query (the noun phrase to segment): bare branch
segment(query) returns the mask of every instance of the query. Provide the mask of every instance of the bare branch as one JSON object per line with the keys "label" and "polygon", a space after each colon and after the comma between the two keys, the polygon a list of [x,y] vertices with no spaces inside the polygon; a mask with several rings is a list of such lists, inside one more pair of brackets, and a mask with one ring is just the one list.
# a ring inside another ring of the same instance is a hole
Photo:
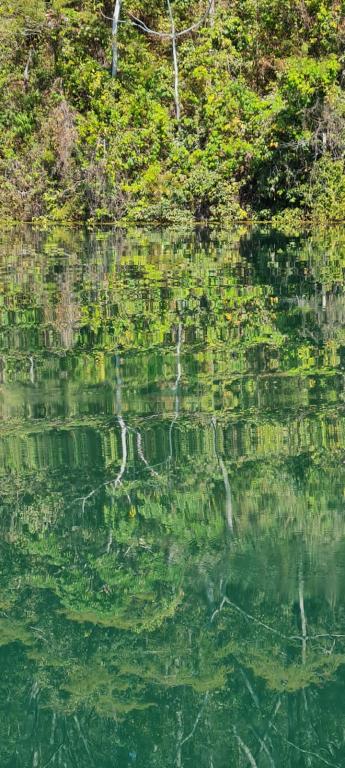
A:
{"label": "bare branch", "polygon": [[306,661],[307,635],[307,625],[305,612],[304,601],[304,582],[303,578],[302,565],[299,570],[299,602],[301,618],[302,638],[302,662],[305,666]]}
{"label": "bare branch", "polygon": [[253,755],[248,746],[246,745],[238,734],[236,729],[234,726],[234,734],[237,741],[242,751],[246,756],[250,764],[251,768],[258,768],[257,764]]}
{"label": "bare branch", "polygon": [[226,501],[226,516],[228,527],[233,534],[233,519],[232,504],[231,491],[227,469],[222,457],[219,457],[219,464],[222,471],[225,491]]}
{"label": "bare branch", "polygon": [[264,751],[270,764],[272,768],[275,768],[275,763],[273,758],[265,742],[259,735],[259,734],[254,733],[259,741],[260,745],[260,751],[259,755],[262,751]]}
{"label": "bare branch", "polygon": [[188,27],[182,30],[168,33],[169,32],[161,32],[154,30],[150,28],[139,18],[130,13],[128,14],[132,20],[135,26],[137,26],[141,29],[148,34],[157,36],[163,38],[167,39],[171,39],[174,33],[176,38],[180,38],[189,34],[200,27],[205,20],[208,16],[212,8],[214,0],[209,0],[206,10],[199,20]]}
{"label": "bare branch", "polygon": [[202,715],[203,710],[207,702],[209,694],[209,692],[207,691],[204,698],[201,708],[198,713],[192,729],[190,733],[181,741],[180,746],[181,747],[188,741],[192,738],[199,722]]}
{"label": "bare branch", "polygon": [[301,753],[314,757],[318,759],[326,765],[332,768],[340,768],[342,767],[338,764],[331,762],[326,759],[321,755],[317,753],[303,748],[283,736],[283,735],[277,728],[273,723],[272,725],[274,731],[281,737],[284,742],[295,749]]}
{"label": "bare branch", "polygon": [[299,636],[288,636],[273,627],[270,626],[245,611],[225,596],[222,601],[218,609],[216,609],[212,615],[211,622],[212,622],[217,614],[221,611],[225,604],[229,605],[247,619],[261,626],[265,629],[278,636],[286,640],[299,640],[303,639]]}
{"label": "bare branch", "polygon": [[148,27],[142,20],[131,13],[128,13],[133,25],[140,29],[147,34],[155,36],[164,39],[170,40],[172,35],[171,36],[171,32],[166,32],[168,33],[157,31],[159,30],[154,30]]}
{"label": "bare branch", "polygon": [[[121,430],[122,458],[120,469],[116,478],[106,481],[90,491],[86,496],[75,499],[74,503],[78,501],[82,501],[82,511],[84,514],[86,503],[89,500],[101,489],[110,485],[115,489],[121,484],[123,475],[125,473],[127,461],[127,442],[126,438],[127,432],[127,428],[123,419],[119,414],[118,420]],[[127,497],[130,499],[127,493]]]}
{"label": "bare branch", "polygon": [[159,478],[159,474],[153,469],[145,457],[143,452],[142,443],[142,438],[141,433],[138,431],[136,432],[137,436],[137,446],[138,454],[143,463],[144,463],[152,475],[158,478]]}
{"label": "bare branch", "polygon": [[55,762],[55,757],[59,754],[62,749],[64,745],[64,743],[62,742],[53,753],[50,757],[47,762],[46,761],[42,767],[43,768],[48,768],[48,765],[49,767],[54,760]]}
{"label": "bare branch", "polygon": [[266,740],[268,738],[269,732],[273,724],[273,722],[281,706],[281,697],[279,696],[275,705],[274,710],[270,718],[265,732],[263,735],[262,739],[260,739],[260,744],[259,757],[262,751],[263,751]]}
{"label": "bare branch", "polygon": [[232,503],[231,490],[229,480],[228,472],[225,464],[221,456],[218,455],[216,443],[216,419],[213,417],[211,422],[213,430],[214,440],[214,451],[220,467],[222,472],[225,491],[225,496],[226,502],[225,507],[227,523],[230,530],[233,534],[233,516]]}

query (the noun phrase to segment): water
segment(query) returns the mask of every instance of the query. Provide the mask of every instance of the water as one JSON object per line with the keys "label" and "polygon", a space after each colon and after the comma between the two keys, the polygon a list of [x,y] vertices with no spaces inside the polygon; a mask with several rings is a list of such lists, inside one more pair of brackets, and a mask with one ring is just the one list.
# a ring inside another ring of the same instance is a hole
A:
{"label": "water", "polygon": [[31,231],[1,234],[0,425],[1,554],[0,569],[0,765],[6,768],[195,768],[345,766],[345,419],[344,396],[345,330],[345,231],[289,237],[268,232],[115,234],[107,231],[92,234],[58,229],[42,234]]}

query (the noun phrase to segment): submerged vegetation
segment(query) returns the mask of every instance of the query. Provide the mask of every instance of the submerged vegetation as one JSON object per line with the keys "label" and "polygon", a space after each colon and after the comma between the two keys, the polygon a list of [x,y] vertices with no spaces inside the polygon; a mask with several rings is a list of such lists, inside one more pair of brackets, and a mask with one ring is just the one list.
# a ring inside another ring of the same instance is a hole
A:
{"label": "submerged vegetation", "polygon": [[345,219],[345,178],[344,3],[340,0],[201,0],[125,0],[121,1],[77,0],[0,0],[1,37],[0,42],[0,216],[4,219],[53,219],[58,220],[176,222],[211,219],[224,220],[282,217],[292,222],[305,217],[320,221]]}

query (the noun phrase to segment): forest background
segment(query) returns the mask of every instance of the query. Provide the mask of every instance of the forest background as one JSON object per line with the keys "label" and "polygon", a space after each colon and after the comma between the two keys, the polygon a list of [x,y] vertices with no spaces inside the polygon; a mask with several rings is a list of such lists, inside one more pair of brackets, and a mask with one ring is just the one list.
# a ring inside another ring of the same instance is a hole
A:
{"label": "forest background", "polygon": [[196,220],[232,221],[253,219],[295,222],[299,220],[340,221],[345,217],[345,83],[344,78],[345,4],[336,0],[230,0],[117,0],[115,5],[108,0],[0,0],[0,219],[180,224]]}

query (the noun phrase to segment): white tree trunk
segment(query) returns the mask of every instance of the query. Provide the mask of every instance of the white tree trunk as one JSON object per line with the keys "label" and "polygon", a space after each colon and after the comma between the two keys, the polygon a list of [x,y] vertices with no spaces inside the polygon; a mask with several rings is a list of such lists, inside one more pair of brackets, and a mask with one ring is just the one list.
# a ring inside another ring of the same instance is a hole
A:
{"label": "white tree trunk", "polygon": [[112,77],[116,77],[118,69],[118,28],[119,24],[122,0],[115,0],[114,10],[112,22],[112,64],[111,71]]}
{"label": "white tree trunk", "polygon": [[209,13],[210,22],[210,26],[213,27],[214,25],[215,7],[215,0],[210,0]]}
{"label": "white tree trunk", "polygon": [[180,120],[180,110],[179,87],[179,77],[178,60],[177,53],[176,32],[174,19],[171,6],[170,0],[167,0],[168,7],[170,20],[171,24],[171,32],[172,48],[173,58],[174,80],[174,91],[175,107],[176,119],[178,123]]}
{"label": "white tree trunk", "polygon": [[[149,28],[147,24],[133,14],[129,13],[132,25],[136,27],[147,34],[152,35],[165,40],[171,40],[172,44],[173,69],[174,73],[174,94],[176,119],[179,124],[181,111],[179,92],[179,73],[177,49],[177,40],[198,29],[207,18],[214,8],[215,4],[215,0],[209,0],[205,12],[197,22],[193,23],[190,27],[177,31],[176,30],[172,8],[170,0],[167,0],[171,29],[170,33],[162,32]],[[116,56],[116,67],[117,65],[117,26],[119,22],[120,7],[122,0],[117,0],[114,11],[113,32],[113,61]],[[115,24],[116,9],[119,5],[117,19]]]}

